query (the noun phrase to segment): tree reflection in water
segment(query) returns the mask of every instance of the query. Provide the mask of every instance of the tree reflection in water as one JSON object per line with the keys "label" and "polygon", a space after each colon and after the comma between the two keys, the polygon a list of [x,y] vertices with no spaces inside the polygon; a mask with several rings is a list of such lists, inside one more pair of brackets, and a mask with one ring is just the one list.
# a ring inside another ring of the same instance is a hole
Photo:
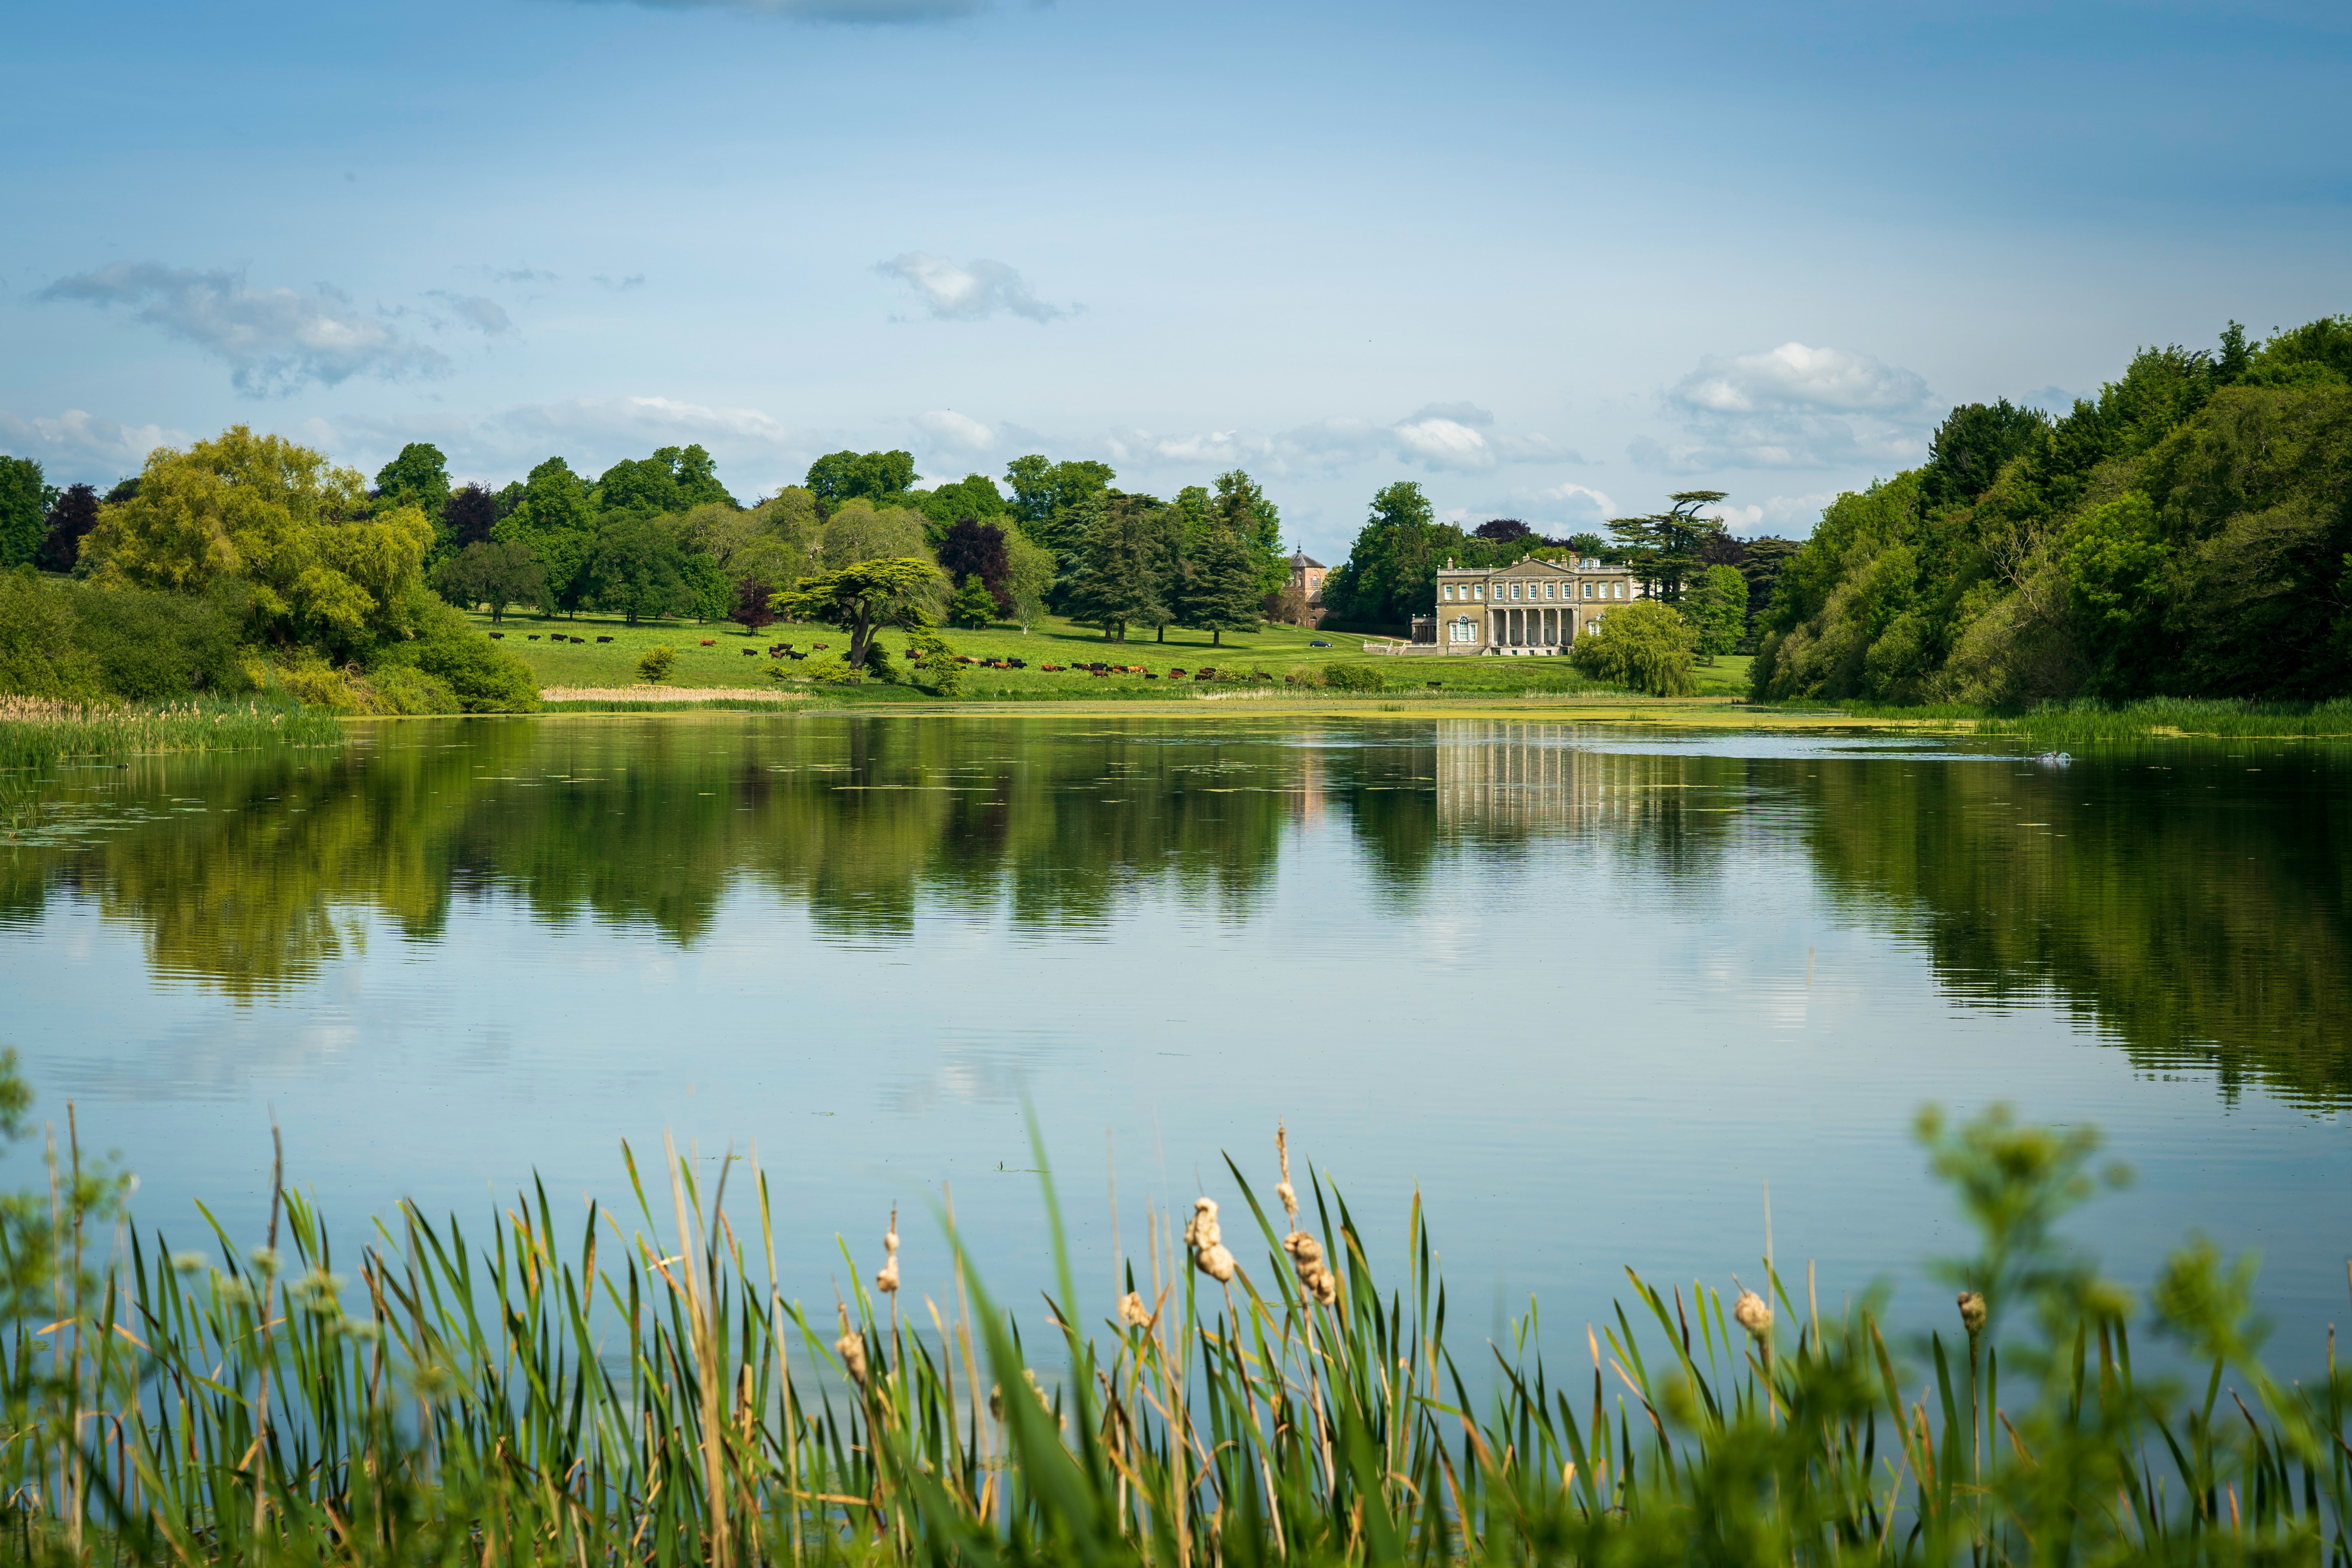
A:
{"label": "tree reflection in water", "polygon": [[79,899],[144,933],[151,966],[247,1001],[300,985],[352,949],[371,913],[423,944],[443,940],[458,900],[509,900],[545,921],[631,924],[689,946],[709,932],[731,889],[751,884],[805,911],[821,938],[876,944],[915,941],[918,912],[1000,916],[1034,940],[1108,931],[1138,896],[1152,889],[1237,921],[1271,896],[1286,841],[1318,823],[1349,832],[1383,918],[1414,919],[1448,857],[1512,856],[1563,838],[1657,887],[1661,908],[1724,877],[1729,858],[1801,848],[1815,879],[1855,921],[1923,943],[1939,984],[1964,1005],[2002,1006],[2054,995],[2153,1072],[2192,1066],[2317,1107],[2352,1100],[2347,765],[2325,752],[2173,745],[2102,753],[2060,773],[2018,761],[1862,752],[1838,742],[1697,752],[1564,724],[1467,721],[1136,721],[1011,714],[961,719],[744,717],[412,722],[375,727],[342,754],[154,758],[122,773],[54,775],[38,786],[59,799],[105,796],[104,822],[0,848],[0,921],[33,918],[55,897]]}

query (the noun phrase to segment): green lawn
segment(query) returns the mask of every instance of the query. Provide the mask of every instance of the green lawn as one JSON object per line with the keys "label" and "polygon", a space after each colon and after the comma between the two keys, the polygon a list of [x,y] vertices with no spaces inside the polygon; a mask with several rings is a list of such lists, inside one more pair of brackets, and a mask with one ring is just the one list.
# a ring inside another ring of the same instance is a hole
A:
{"label": "green lawn", "polygon": [[[1099,632],[1051,616],[1026,634],[1011,625],[943,634],[957,651],[980,658],[1024,659],[1024,670],[969,669],[966,696],[977,699],[1191,695],[1205,689],[1195,681],[1167,679],[1171,668],[1266,671],[1276,677],[1331,662],[1376,667],[1393,689],[1483,694],[1577,690],[1586,686],[1563,658],[1392,657],[1364,653],[1362,636],[1270,626],[1256,633],[1227,636],[1213,647],[1207,634],[1168,629],[1164,642],[1139,633],[1125,643],[1106,642]],[[753,637],[731,623],[662,622],[628,626],[616,616],[547,616],[510,612],[498,626],[478,612],[470,618],[529,664],[543,688],[614,688],[641,684],[635,666],[642,652],[664,645],[677,653],[668,686],[774,689],[768,669],[803,667],[766,658],[766,646],[787,641],[803,650],[824,642],[835,655],[846,648],[847,634],[830,628],[778,623]],[[1048,674],[1039,667],[1076,662],[1140,666],[1160,679],[1125,675],[1104,678],[1073,670]],[[1727,675],[1736,662],[1743,690],[1746,661],[1727,659],[1709,676]],[[859,692],[859,696],[920,695],[901,688]],[[904,638],[885,633],[885,643],[895,655],[904,650]],[[581,644],[551,642],[556,634],[588,639]]]}

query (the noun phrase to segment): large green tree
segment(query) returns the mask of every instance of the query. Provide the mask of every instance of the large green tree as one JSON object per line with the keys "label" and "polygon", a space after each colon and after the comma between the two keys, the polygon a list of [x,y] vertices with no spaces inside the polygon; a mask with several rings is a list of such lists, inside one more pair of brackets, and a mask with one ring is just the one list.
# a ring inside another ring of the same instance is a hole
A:
{"label": "large green tree", "polygon": [[182,451],[161,447],[149,455],[135,495],[102,510],[100,521],[83,542],[81,555],[93,580],[198,593],[226,578],[245,586],[256,632],[279,645],[309,644],[339,657],[361,654],[381,641],[406,637],[414,626],[432,526],[418,508],[375,506],[362,476],[297,444],[238,426]]}
{"label": "large green tree", "polygon": [[[515,541],[529,545],[548,572],[551,593],[559,609],[577,610],[585,589],[584,567],[595,542],[596,517],[589,487],[562,457],[551,457],[532,468],[509,510],[493,527],[492,539]],[[500,505],[507,505],[508,494],[501,492]]]}
{"label": "large green tree", "polygon": [[504,608],[514,602],[550,606],[547,575],[543,565],[526,543],[512,540],[478,542],[442,560],[432,574],[432,587],[450,603],[468,608],[477,604],[488,604],[494,625],[502,621]]}
{"label": "large green tree", "polygon": [[60,573],[72,571],[79,558],[81,542],[100,520],[100,505],[94,485],[78,482],[57,493],[45,519],[46,533],[35,563],[43,570]]}
{"label": "large green tree", "polygon": [[1024,534],[1055,552],[1066,565],[1085,543],[1099,513],[1097,509],[1117,474],[1108,465],[1090,460],[1051,461],[1041,455],[1032,454],[1016,458],[1006,467],[1006,479],[1013,493],[1010,507]]}
{"label": "large green tree", "polygon": [[427,443],[407,443],[398,456],[378,471],[375,481],[380,503],[388,507],[414,506],[430,519],[439,519],[452,490],[445,456],[438,447]]}
{"label": "large green tree", "polygon": [[1171,612],[1161,593],[1163,579],[1158,542],[1148,513],[1131,509],[1115,509],[1099,497],[1077,502],[1073,515],[1087,521],[1087,531],[1062,589],[1064,610],[1074,620],[1101,627],[1106,641],[1125,641],[1130,626],[1164,626]]}
{"label": "large green tree", "polygon": [[1397,481],[1378,491],[1348,559],[1326,579],[1325,599],[1340,619],[1377,625],[1397,625],[1435,610],[1435,574],[1449,555],[1464,551],[1466,538],[1457,527],[1435,522],[1433,508],[1417,482]]}
{"label": "large green tree", "polygon": [[906,498],[917,475],[912,454],[902,450],[859,452],[844,450],[818,458],[808,469],[803,485],[827,508],[857,498],[879,503],[895,502]]}
{"label": "large green tree", "polygon": [[585,603],[592,608],[621,611],[632,626],[644,618],[686,615],[698,607],[687,558],[673,532],[652,519],[623,514],[609,519],[599,530],[584,568]]}
{"label": "large green tree", "polygon": [[790,619],[835,626],[849,632],[851,640],[845,661],[855,670],[868,666],[876,633],[887,626],[908,628],[928,625],[927,611],[943,585],[940,573],[929,560],[907,558],[868,560],[801,580],[793,588],[776,595],[772,607]]}
{"label": "large green tree", "polygon": [[41,465],[34,459],[0,456],[0,569],[7,569],[33,561],[47,534],[47,517],[57,492],[47,484]]}
{"label": "large green tree", "polygon": [[1220,645],[1225,631],[1246,632],[1259,629],[1264,597],[1259,564],[1254,544],[1229,530],[1218,528],[1192,546],[1177,613],[1179,624],[1213,633],[1213,646]]}
{"label": "large green tree", "polygon": [[1223,527],[1242,543],[1251,561],[1258,596],[1278,591],[1288,579],[1288,560],[1283,546],[1279,510],[1244,470],[1235,469],[1216,477],[1214,511]]}
{"label": "large green tree", "polygon": [[1748,581],[1736,567],[1725,563],[1705,567],[1686,590],[1680,608],[1696,634],[1696,652],[1711,666],[1719,656],[1732,651],[1745,632],[1748,595]]}

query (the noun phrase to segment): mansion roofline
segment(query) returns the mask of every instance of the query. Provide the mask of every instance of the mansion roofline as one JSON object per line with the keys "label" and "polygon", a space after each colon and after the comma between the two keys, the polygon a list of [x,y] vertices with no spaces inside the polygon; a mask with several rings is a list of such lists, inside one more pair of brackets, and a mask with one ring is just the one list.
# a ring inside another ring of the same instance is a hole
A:
{"label": "mansion roofline", "polygon": [[1412,629],[1415,650],[1446,654],[1540,656],[1562,653],[1580,637],[1600,632],[1608,609],[1644,596],[1643,587],[1626,567],[1587,558],[1560,562],[1530,557],[1503,567],[1460,567],[1451,560],[1437,572],[1435,616],[1415,618]]}

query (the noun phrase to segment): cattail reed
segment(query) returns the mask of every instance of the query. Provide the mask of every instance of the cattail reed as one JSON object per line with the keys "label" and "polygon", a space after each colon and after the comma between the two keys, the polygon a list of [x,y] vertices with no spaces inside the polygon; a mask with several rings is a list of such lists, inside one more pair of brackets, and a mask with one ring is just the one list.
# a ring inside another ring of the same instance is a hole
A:
{"label": "cattail reed", "polygon": [[897,1209],[894,1205],[888,1228],[884,1238],[887,1259],[876,1277],[877,1289],[885,1294],[895,1295],[900,1288],[898,1256],[900,1240],[897,1228]]}
{"label": "cattail reed", "polygon": [[1337,1277],[1326,1262],[1319,1242],[1297,1225],[1299,1210],[1296,1192],[1291,1181],[1286,1127],[1277,1124],[1277,1149],[1281,1177],[1276,1189],[1291,1227],[1283,1239],[1283,1247],[1292,1260],[1301,1289],[1318,1303],[1329,1307],[1337,1301]]}
{"label": "cattail reed", "polygon": [[867,1363],[863,1334],[851,1321],[846,1304],[836,1301],[841,1333],[833,1345],[849,1375],[861,1390],[865,1388],[867,1373]]}
{"label": "cattail reed", "polygon": [[1216,1202],[1203,1195],[1196,1199],[1192,1216],[1186,1226],[1183,1236],[1196,1268],[1222,1284],[1231,1282],[1237,1269],[1234,1255],[1223,1245]]}

